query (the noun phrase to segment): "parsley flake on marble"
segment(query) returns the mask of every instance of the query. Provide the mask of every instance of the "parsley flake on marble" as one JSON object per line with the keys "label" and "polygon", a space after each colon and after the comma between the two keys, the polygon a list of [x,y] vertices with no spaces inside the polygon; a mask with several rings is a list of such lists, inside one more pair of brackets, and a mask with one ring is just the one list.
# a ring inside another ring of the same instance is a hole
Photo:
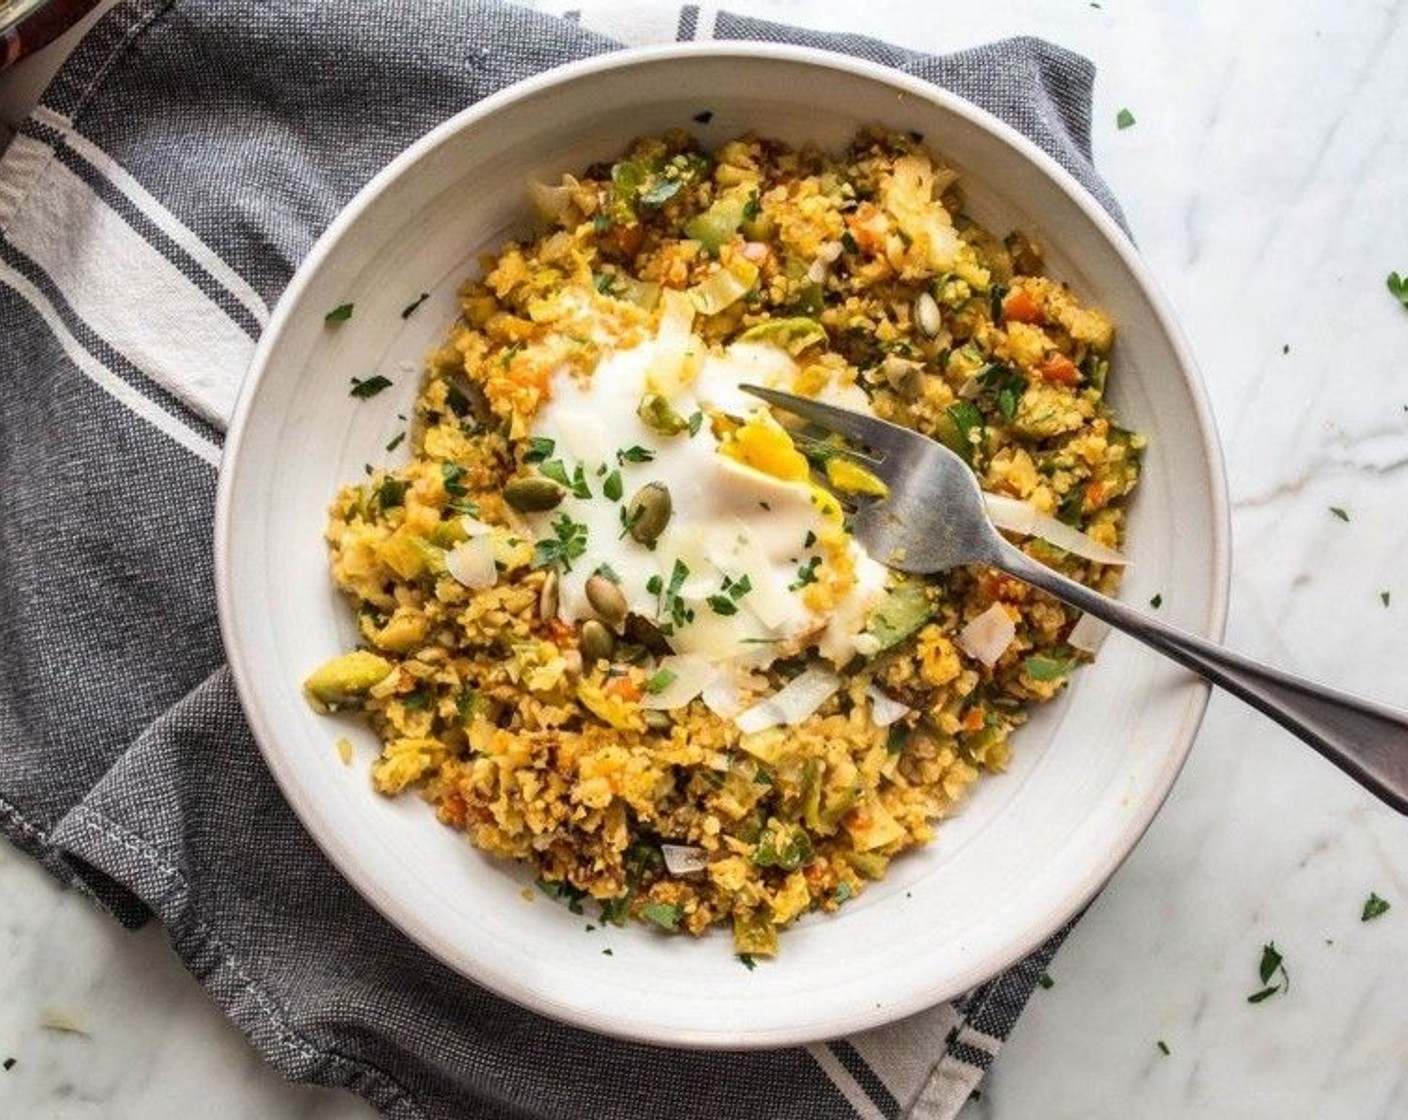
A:
{"label": "parsley flake on marble", "polygon": [[1157,1047],[1163,1055],[1167,1056],[1172,1052],[1164,1040],[1161,1039],[1156,1042]]}
{"label": "parsley flake on marble", "polygon": [[1329,507],[1329,511],[1332,515],[1345,522],[1350,522],[1350,517],[1347,511],[1341,507]]}
{"label": "parsley flake on marble", "polygon": [[405,307],[401,312],[401,317],[405,319],[409,318],[429,297],[429,292],[422,292],[419,296]]}
{"label": "parsley flake on marble", "polygon": [[1373,920],[1381,916],[1390,909],[1391,903],[1372,892],[1364,903],[1361,915],[1361,922],[1367,922]]}
{"label": "parsley flake on marble", "polygon": [[1384,590],[1379,593],[1379,597],[1382,603],[1385,608],[1389,607],[1391,600],[1391,592],[1388,590]]}
{"label": "parsley flake on marble", "polygon": [[[1246,998],[1248,1003],[1260,1003],[1278,993],[1288,993],[1290,986],[1289,974],[1285,967],[1283,955],[1277,950],[1273,940],[1263,946],[1258,972],[1263,987]],[[1279,974],[1280,979],[1273,983],[1273,978]]]}
{"label": "parsley flake on marble", "polygon": [[1402,306],[1408,309],[1408,277],[1402,276],[1396,271],[1392,271],[1386,279],[1386,285],[1389,291]]}
{"label": "parsley flake on marble", "polygon": [[355,377],[351,378],[351,384],[350,395],[358,399],[368,399],[375,396],[393,384],[388,378],[378,374],[363,380]]}
{"label": "parsley flake on marble", "polygon": [[1038,983],[1043,989],[1048,990],[1054,987],[1054,980],[1048,973],[1042,972],[1038,978]]}
{"label": "parsley flake on marble", "polygon": [[349,302],[340,305],[325,314],[325,322],[329,324],[341,323],[350,319],[353,313],[354,308],[354,304]]}
{"label": "parsley flake on marble", "polygon": [[1136,123],[1136,119],[1132,113],[1128,108],[1121,108],[1116,117],[1116,125],[1118,129],[1123,130],[1132,126]]}

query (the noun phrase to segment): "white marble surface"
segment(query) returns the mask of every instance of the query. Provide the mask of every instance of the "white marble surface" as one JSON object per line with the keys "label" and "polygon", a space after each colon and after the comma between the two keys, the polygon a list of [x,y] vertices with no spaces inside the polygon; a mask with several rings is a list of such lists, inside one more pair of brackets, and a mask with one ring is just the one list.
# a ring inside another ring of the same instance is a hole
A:
{"label": "white marble surface", "polygon": [[[1235,538],[1230,644],[1294,670],[1405,705],[1408,633],[1408,314],[1384,289],[1388,271],[1408,272],[1408,4],[1325,1],[1285,4],[1027,2],[957,8],[911,3],[754,5],[763,14],[943,50],[1013,33],[1041,34],[1096,61],[1096,154],[1200,358],[1228,455]],[[1066,946],[965,1119],[1165,1117],[1388,1118],[1408,1115],[1408,821],[1377,804],[1291,737],[1228,698],[1214,699],[1193,755],[1164,811]],[[283,1085],[223,1022],[166,951],[159,932],[123,933],[6,846],[0,847],[0,1054],[17,1060],[0,1078],[0,1115],[66,1118],[180,1116],[327,1118],[368,1115],[348,1097]],[[1294,980],[1289,994],[1249,1006],[1262,943],[1275,939]],[[0,121],[21,115],[47,57],[0,77]],[[1359,909],[1371,890],[1394,903],[1383,918],[1363,924]],[[46,1012],[77,1016],[87,1034],[60,1033],[41,1026]],[[1138,118],[1131,129],[1114,127],[1121,106]]]}

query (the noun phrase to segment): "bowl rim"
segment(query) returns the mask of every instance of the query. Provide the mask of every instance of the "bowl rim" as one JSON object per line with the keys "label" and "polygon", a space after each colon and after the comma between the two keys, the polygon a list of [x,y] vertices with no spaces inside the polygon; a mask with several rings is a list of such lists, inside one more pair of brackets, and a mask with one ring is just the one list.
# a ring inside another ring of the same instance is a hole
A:
{"label": "bowl rim", "polygon": [[[1012,147],[1073,201],[1137,280],[1155,320],[1176,355],[1209,471],[1208,505],[1211,516],[1211,563],[1208,607],[1199,631],[1219,641],[1226,625],[1230,579],[1230,519],[1227,476],[1213,415],[1196,362],[1163,294],[1125,232],[1087,189],[1051,156],[1010,125],[956,93],[890,67],[842,53],[810,47],[740,40],[684,43],[619,49],[559,66],[512,85],[462,109],[410,144],[367,181],[321,234],[281,294],[260,337],[238,395],[220,464],[213,529],[218,618],[225,651],[243,711],[268,768],[301,824],[344,879],[387,920],[448,968],[523,1008],[598,1033],[648,1043],[696,1049],[756,1049],[805,1044],[873,1028],[925,1010],[955,995],[935,985],[916,984],[908,994],[887,1000],[881,1010],[869,1004],[819,1027],[795,1026],[756,1031],[692,1030],[663,1035],[658,1027],[545,1001],[510,974],[486,970],[469,975],[453,945],[398,899],[361,880],[357,853],[327,824],[315,800],[306,797],[275,745],[279,737],[258,703],[253,671],[240,643],[231,586],[231,535],[240,447],[269,358],[309,284],[339,241],[367,207],[405,172],[455,134],[523,99],[600,74],[649,64],[701,57],[798,63],[864,77],[942,107]],[[1172,738],[1176,743],[1155,783],[1131,811],[1101,860],[1067,890],[1062,904],[994,961],[989,975],[996,976],[1030,954],[1085,909],[1139,842],[1169,795],[1191,749],[1211,694],[1211,685],[1198,681],[1198,688]]]}

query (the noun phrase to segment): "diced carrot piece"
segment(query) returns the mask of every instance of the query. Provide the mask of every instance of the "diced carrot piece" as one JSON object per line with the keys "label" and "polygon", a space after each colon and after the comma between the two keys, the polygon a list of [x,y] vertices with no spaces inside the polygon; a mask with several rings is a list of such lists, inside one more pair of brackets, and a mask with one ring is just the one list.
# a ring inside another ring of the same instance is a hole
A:
{"label": "diced carrot piece", "polygon": [[643,694],[641,686],[629,676],[623,675],[611,678],[605,682],[602,689],[605,693],[633,701],[638,701]]}
{"label": "diced carrot piece", "polygon": [[985,723],[985,717],[981,708],[972,707],[965,713],[960,725],[964,731],[973,732],[981,730]]}
{"label": "diced carrot piece", "polygon": [[1070,359],[1060,353],[1053,353],[1043,360],[1036,370],[1039,375],[1048,382],[1070,386],[1078,384],[1080,377],[1079,369]]}
{"label": "diced carrot piece", "polygon": [[1041,308],[1035,299],[1025,288],[1017,287],[1008,293],[1003,300],[1003,314],[1006,319],[1025,323],[1034,324],[1042,322],[1044,317]]}

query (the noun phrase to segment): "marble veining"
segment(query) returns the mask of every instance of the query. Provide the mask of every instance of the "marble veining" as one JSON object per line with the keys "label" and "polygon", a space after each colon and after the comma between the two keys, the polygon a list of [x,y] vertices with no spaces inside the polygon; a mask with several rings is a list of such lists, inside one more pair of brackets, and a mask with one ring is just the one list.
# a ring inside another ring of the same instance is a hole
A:
{"label": "marble veining", "polygon": [[[1235,534],[1230,644],[1291,669],[1406,705],[1403,665],[1408,655],[1408,314],[1384,289],[1388,271],[1408,272],[1408,66],[1408,4],[1313,0],[1290,7],[1265,0],[1228,4],[1038,1],[956,8],[899,0],[856,6],[813,2],[749,4],[757,14],[945,51],[1010,34],[1037,34],[1086,54],[1099,66],[1094,113],[1095,153],[1202,366],[1227,457]],[[1202,1117],[1326,1120],[1408,1116],[1408,827],[1283,731],[1226,696],[1214,698],[1192,757],[1166,807],[1065,947],[964,1120],[1083,1120]],[[17,1059],[0,1077],[0,1115],[89,1119],[203,1114],[317,1120],[370,1115],[348,1096],[287,1086],[259,1061],[174,961],[157,929],[128,934],[52,884],[31,861],[0,845],[0,1057]],[[1252,1006],[1262,945],[1273,941],[1284,956],[1291,989]],[[0,121],[15,122],[38,82],[34,65],[0,77]],[[1359,920],[1371,890],[1393,904],[1379,920]],[[84,1033],[45,1029],[45,1015],[70,1017]],[[1127,106],[1137,123],[1120,131],[1114,117]]]}

